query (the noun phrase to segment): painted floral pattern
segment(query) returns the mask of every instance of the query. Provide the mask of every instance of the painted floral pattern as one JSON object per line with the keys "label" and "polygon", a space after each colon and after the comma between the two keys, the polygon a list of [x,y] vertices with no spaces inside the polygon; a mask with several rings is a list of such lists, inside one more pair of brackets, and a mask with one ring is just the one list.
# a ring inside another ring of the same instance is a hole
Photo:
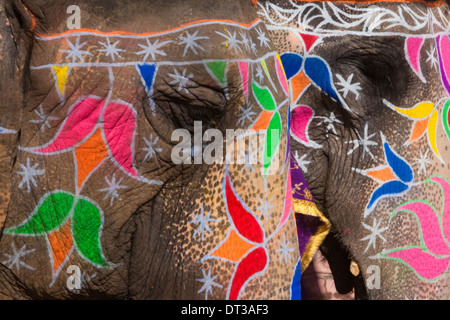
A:
{"label": "painted floral pattern", "polygon": [[429,202],[425,200],[419,200],[407,201],[396,208],[392,214],[391,219],[401,212],[405,212],[414,216],[418,223],[420,243],[414,245],[388,250],[382,253],[384,257],[398,261],[404,264],[416,273],[417,276],[427,281],[435,280],[444,275],[449,266],[450,260],[450,184],[448,180],[441,176],[434,175],[425,181],[428,183],[438,184],[442,192],[442,201],[441,208],[437,209]]}

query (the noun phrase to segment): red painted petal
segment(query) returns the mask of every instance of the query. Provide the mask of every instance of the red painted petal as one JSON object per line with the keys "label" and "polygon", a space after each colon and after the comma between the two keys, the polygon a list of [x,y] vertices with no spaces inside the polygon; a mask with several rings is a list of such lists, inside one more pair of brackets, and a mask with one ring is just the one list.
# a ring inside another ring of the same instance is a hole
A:
{"label": "red painted petal", "polygon": [[407,266],[411,268],[420,276],[428,280],[434,279],[442,275],[447,269],[449,265],[450,261],[450,257],[442,258],[438,258],[424,251],[418,247],[413,247],[391,252],[386,255],[387,257],[400,260],[404,262]]}
{"label": "red painted petal", "polygon": [[249,253],[237,266],[233,277],[231,283],[228,296],[228,300],[237,300],[241,294],[244,286],[249,279],[253,276],[259,272],[263,271],[266,266],[268,262],[268,259],[266,251],[264,248],[258,247]]}
{"label": "red painted petal", "polygon": [[226,199],[228,211],[235,226],[240,235],[249,240],[253,242],[260,243],[264,242],[264,233],[262,229],[255,216],[246,209],[242,203],[237,197],[234,190],[229,177],[227,174],[226,179]]}
{"label": "red painted petal", "polygon": [[73,147],[92,132],[98,122],[99,116],[105,100],[94,98],[87,98],[75,103],[70,109],[68,115],[55,138],[45,147],[34,149],[35,152],[45,153],[49,153],[64,150]]}
{"label": "red painted petal", "polygon": [[122,167],[124,171],[135,177],[139,176],[133,167],[133,160],[134,156],[132,147],[136,123],[136,114],[132,106],[125,103],[120,103],[110,102],[107,106],[103,116],[104,126],[103,125],[106,140],[109,148],[116,162]]}

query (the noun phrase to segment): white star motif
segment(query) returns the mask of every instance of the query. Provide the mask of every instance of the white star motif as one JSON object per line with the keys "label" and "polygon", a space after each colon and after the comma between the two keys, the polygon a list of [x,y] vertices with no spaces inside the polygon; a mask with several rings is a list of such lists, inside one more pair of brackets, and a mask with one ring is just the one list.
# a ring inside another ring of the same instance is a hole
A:
{"label": "white star motif", "polygon": [[105,176],[105,180],[108,186],[108,187],[97,190],[101,192],[106,192],[106,194],[103,199],[104,200],[108,198],[109,196],[110,200],[110,206],[114,205],[113,204],[114,199],[116,199],[116,197],[119,201],[123,200],[119,197],[118,190],[128,188],[127,186],[119,184],[122,182],[123,178],[121,178],[116,182],[115,172],[110,181],[107,176],[106,178]]}
{"label": "white star motif", "polygon": [[418,173],[421,174],[419,173],[423,170],[426,175],[426,167],[431,164],[430,157],[429,159],[428,154],[429,150],[426,150],[425,154],[422,153],[422,150],[419,150],[420,153],[419,158],[415,159],[414,164],[418,164],[419,166]]}
{"label": "white star motif", "polygon": [[202,40],[206,40],[210,38],[206,36],[197,36],[199,31],[197,30],[191,35],[187,30],[186,32],[186,36],[178,36],[178,38],[182,41],[177,45],[185,45],[183,56],[186,54],[189,49],[197,55],[198,53],[197,49],[199,49],[203,51],[205,51],[205,49],[195,41]]}
{"label": "white star motif", "polygon": [[2,127],[0,127],[0,134],[14,134],[18,132],[15,130],[9,129]]}
{"label": "white star motif", "polygon": [[427,57],[426,62],[430,62],[432,70],[433,69],[437,69],[438,67],[438,61],[436,57],[436,47],[435,47],[431,45],[429,50],[426,51],[427,55]]}
{"label": "white star motif", "polygon": [[116,48],[116,47],[119,42],[120,41],[117,41],[112,44],[111,45],[110,40],[111,39],[107,38],[107,43],[101,42],[99,41],[98,43],[104,47],[103,49],[98,49],[97,51],[101,52],[105,52],[107,57],[110,56],[113,62],[114,60],[115,62],[115,55],[119,58],[123,58],[120,56],[120,52],[126,51],[123,49]]}
{"label": "white star motif", "polygon": [[175,68],[174,73],[172,73],[168,75],[174,79],[168,84],[174,85],[178,85],[177,91],[178,89],[179,93],[183,89],[186,93],[190,93],[189,92],[186,87],[195,84],[189,79],[193,79],[193,75],[192,74],[186,75],[186,70],[185,68],[181,74]]}
{"label": "white star motif", "polygon": [[9,268],[15,267],[18,273],[20,271],[20,267],[24,267],[30,270],[34,270],[34,268],[30,266],[21,260],[23,258],[27,255],[35,251],[35,249],[27,250],[26,245],[27,244],[23,245],[18,252],[13,241],[11,244],[12,253],[11,254],[3,253],[8,259],[2,262],[4,264]]}
{"label": "white star motif", "polygon": [[328,117],[320,116],[316,116],[315,118],[323,119],[316,125],[320,125],[323,123],[327,125],[326,127],[327,131],[326,135],[327,139],[329,135],[329,132],[333,132],[334,133],[336,138],[337,138],[337,133],[334,124],[335,123],[343,124],[342,121],[338,120],[334,114],[332,111]]}
{"label": "white star motif", "polygon": [[228,48],[229,50],[233,48],[236,53],[239,52],[237,51],[242,52],[241,48],[238,45],[243,43],[239,40],[237,40],[237,39],[236,31],[235,30],[232,35],[229,30],[226,30],[226,31],[228,35],[225,34],[220,32],[216,31],[216,33],[226,38],[226,41],[222,42],[222,44],[225,44]]}
{"label": "white star motif", "polygon": [[148,141],[145,137],[143,138],[146,145],[147,146],[141,149],[142,150],[146,151],[146,153],[144,157],[143,162],[148,161],[146,160],[151,160],[154,155],[156,156],[157,151],[158,152],[162,152],[162,148],[156,147],[155,147],[159,139],[159,137],[156,137],[153,141],[153,137],[151,133]]}
{"label": "white star motif", "polygon": [[296,151],[294,156],[297,162],[297,163],[301,169],[303,173],[306,173],[308,171],[306,166],[310,164],[312,162],[310,161],[306,161],[305,159],[307,155],[306,154],[302,155],[303,156],[299,158],[298,153],[298,151]]}
{"label": "white star motif", "polygon": [[258,196],[259,200],[261,204],[258,208],[257,206],[257,210],[260,210],[261,212],[260,216],[263,215],[267,218],[270,218],[270,214],[269,210],[275,208],[275,206],[271,205],[271,203],[273,199],[273,196],[268,202],[266,197],[265,201]]}
{"label": "white star motif", "polygon": [[258,78],[259,83],[262,83],[264,79],[264,74],[261,66],[258,63],[256,70],[257,68],[256,72],[257,70],[256,74],[256,78]]}
{"label": "white star motif", "polygon": [[279,241],[281,248],[276,250],[276,252],[281,252],[280,258],[280,262],[284,257],[284,260],[286,264],[288,263],[288,259],[291,260],[292,260],[291,252],[293,252],[295,248],[289,247],[290,243],[290,241],[287,241],[286,243],[286,236],[284,232],[283,237],[283,242]]}
{"label": "white star motif", "polygon": [[238,118],[237,125],[240,125],[242,128],[247,120],[248,120],[251,122],[253,121],[252,116],[256,115],[256,113],[250,110],[254,107],[250,106],[246,109],[245,108],[241,106],[240,109],[242,112],[238,114]]}
{"label": "white star motif", "polygon": [[259,28],[260,29],[255,29],[258,35],[257,38],[260,42],[260,47],[265,47],[270,48],[270,40],[266,37],[265,32],[264,32]]}
{"label": "white star motif", "polygon": [[27,160],[26,166],[22,164],[20,166],[21,171],[18,171],[18,174],[22,176],[22,179],[19,185],[20,189],[25,183],[27,187],[27,192],[28,194],[31,190],[31,186],[32,184],[35,188],[37,185],[35,178],[37,176],[43,175],[46,171],[42,169],[37,169],[38,164],[37,163],[32,166],[30,164],[30,160],[28,157]]}
{"label": "white star motif", "polygon": [[204,270],[205,269],[202,269],[203,279],[197,279],[195,280],[204,283],[203,287],[197,292],[200,293],[205,292],[205,301],[206,299],[207,301],[209,293],[212,297],[213,293],[213,287],[217,287],[222,288],[222,285],[219,284],[213,281],[219,276],[217,275],[211,278],[211,268],[213,267],[210,267],[207,275]]}
{"label": "white star motif", "polygon": [[49,121],[53,120],[57,120],[59,119],[53,116],[46,116],[44,113],[42,105],[39,106],[39,111],[37,110],[34,111],[38,117],[40,119],[35,120],[31,120],[28,122],[39,124],[41,129],[41,133],[45,131],[45,127],[50,128],[50,126]]}
{"label": "white star motif", "polygon": [[242,31],[240,31],[239,34],[241,37],[241,42],[244,46],[247,51],[250,51],[251,49],[250,43],[251,45],[251,43],[248,37],[248,36],[249,35]]}
{"label": "white star motif", "polygon": [[358,137],[359,138],[345,143],[352,143],[354,144],[354,148],[347,153],[349,155],[353,153],[359,146],[362,146],[363,150],[362,158],[363,160],[366,152],[370,155],[373,160],[375,160],[375,158],[369,149],[369,146],[379,145],[375,142],[370,140],[376,133],[374,133],[370,135],[368,135],[368,124],[366,123],[364,130],[364,137],[363,139],[357,130],[355,130]]}
{"label": "white star motif", "polygon": [[201,240],[204,241],[205,230],[206,231],[210,233],[212,232],[208,225],[208,223],[213,222],[217,222],[220,220],[216,219],[210,218],[211,214],[211,210],[207,215],[208,216],[204,216],[204,209],[202,204],[201,209],[201,210],[199,215],[194,214],[194,220],[188,222],[191,224],[195,223],[199,224],[193,235],[194,238],[200,231],[201,235]]}
{"label": "white star motif", "polygon": [[66,42],[67,42],[70,48],[69,50],[58,50],[61,52],[67,53],[66,59],[72,58],[72,63],[75,63],[77,59],[82,62],[83,62],[83,55],[88,55],[93,56],[93,54],[87,51],[81,49],[85,46],[87,42],[79,43],[80,39],[78,36],[74,46],[66,37]]}
{"label": "white star motif", "polygon": [[139,55],[145,54],[143,60],[146,61],[149,55],[150,56],[151,56],[154,61],[155,59],[157,54],[162,56],[166,56],[166,53],[158,49],[174,41],[167,41],[160,43],[159,44],[159,40],[157,40],[153,43],[150,42],[148,38],[146,39],[147,45],[147,46],[140,44],[138,44],[143,50],[135,53]]}
{"label": "white star motif", "polygon": [[349,92],[351,92],[355,94],[356,101],[359,97],[359,91],[362,89],[359,82],[352,83],[352,81],[354,74],[352,74],[345,80],[341,75],[337,74],[336,73],[336,77],[340,80],[339,81],[336,85],[340,85],[342,88],[337,90],[343,93],[343,98],[346,98]]}
{"label": "white star motif", "polygon": [[252,38],[249,39],[250,42],[250,46],[253,53],[254,54],[256,55],[257,53],[256,43],[253,42]]}
{"label": "white star motif", "polygon": [[365,241],[369,240],[369,241],[366,248],[364,252],[365,253],[372,244],[373,249],[377,248],[376,247],[376,243],[377,237],[378,237],[384,241],[382,242],[386,242],[386,239],[380,234],[388,229],[388,227],[380,228],[381,220],[377,225],[377,221],[376,218],[374,218],[372,227],[362,222],[363,227],[368,230],[371,231],[371,234],[361,239],[361,241]]}

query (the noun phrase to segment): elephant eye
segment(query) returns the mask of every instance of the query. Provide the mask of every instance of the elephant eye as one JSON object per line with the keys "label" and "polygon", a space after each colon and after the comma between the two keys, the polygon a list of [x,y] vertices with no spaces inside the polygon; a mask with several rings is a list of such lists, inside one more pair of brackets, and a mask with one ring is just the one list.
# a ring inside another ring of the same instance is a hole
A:
{"label": "elephant eye", "polygon": [[381,39],[360,39],[352,42],[351,48],[336,59],[338,63],[354,67],[359,71],[362,81],[373,90],[373,95],[393,101],[405,94],[408,86],[409,68],[408,64],[404,56],[404,48],[403,44],[399,43],[399,39],[391,38],[385,38]]}
{"label": "elephant eye", "polygon": [[203,80],[204,76],[195,72],[195,69],[190,69],[185,73],[190,76],[188,85],[182,86],[170,80],[173,78],[167,77],[168,72],[165,73],[166,79],[163,75],[158,81],[154,87],[152,98],[157,108],[163,110],[166,115],[169,114],[172,121],[179,127],[189,129],[193,126],[195,121],[202,121],[205,127],[211,127],[223,117],[229,103],[226,98],[222,88],[214,86]]}

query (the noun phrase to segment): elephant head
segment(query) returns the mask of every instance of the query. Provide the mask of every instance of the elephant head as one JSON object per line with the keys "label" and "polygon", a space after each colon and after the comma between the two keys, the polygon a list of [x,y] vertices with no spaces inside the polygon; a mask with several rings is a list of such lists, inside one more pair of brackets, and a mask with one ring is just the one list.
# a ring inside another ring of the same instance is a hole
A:
{"label": "elephant head", "polygon": [[[450,215],[449,135],[450,73],[449,6],[443,1],[372,1],[258,1],[259,15],[265,20],[271,35],[279,50],[289,83],[291,107],[291,151],[302,168],[314,198],[319,208],[331,222],[332,228],[322,247],[333,271],[337,254],[346,259],[346,269],[341,272],[333,272],[338,289],[345,293],[355,285],[357,298],[384,299],[448,299],[450,293],[447,274],[450,256],[448,219]],[[360,272],[358,279],[348,272],[351,259],[357,262]],[[354,283],[341,285],[344,279]]]}
{"label": "elephant head", "polygon": [[291,208],[288,136],[289,101],[280,59],[264,25],[251,3],[239,1],[216,2],[200,0],[180,1],[73,1],[68,5],[60,1],[12,1],[1,1],[0,52],[0,91],[1,187],[0,295],[5,298],[59,298],[203,299],[296,298],[299,293],[299,254],[295,221]]}

